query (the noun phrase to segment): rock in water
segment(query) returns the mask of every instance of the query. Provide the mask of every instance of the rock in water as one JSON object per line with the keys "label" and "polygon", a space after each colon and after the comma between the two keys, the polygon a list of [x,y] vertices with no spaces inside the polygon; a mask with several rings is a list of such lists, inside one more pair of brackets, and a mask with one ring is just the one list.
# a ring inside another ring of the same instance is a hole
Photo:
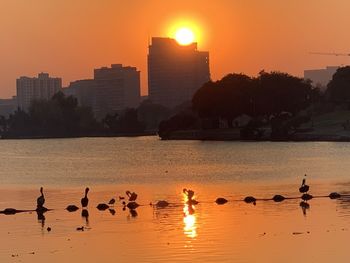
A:
{"label": "rock in water", "polygon": [[222,205],[228,202],[228,200],[224,198],[220,197],[221,198],[217,198],[215,202],[219,205]]}

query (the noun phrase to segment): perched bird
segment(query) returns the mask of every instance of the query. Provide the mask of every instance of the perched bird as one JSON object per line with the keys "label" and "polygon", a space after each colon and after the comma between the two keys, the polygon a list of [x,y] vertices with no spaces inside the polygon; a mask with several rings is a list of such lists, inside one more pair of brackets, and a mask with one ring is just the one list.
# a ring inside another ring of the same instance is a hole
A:
{"label": "perched bird", "polygon": [[81,200],[81,204],[83,208],[88,206],[89,200],[87,196],[88,192],[89,192],[89,188],[87,186],[85,190],[85,195]]}
{"label": "perched bird", "polygon": [[45,200],[43,192],[43,187],[41,187],[40,190],[41,195],[37,198],[37,208],[42,208],[44,206]]}
{"label": "perched bird", "polygon": [[[306,193],[309,191],[309,187],[310,186],[306,185],[306,179],[307,178],[303,178],[302,183],[299,189],[299,192],[302,193]],[[306,173],[305,176],[306,177]]]}
{"label": "perched bird", "polygon": [[113,197],[109,202],[108,204],[113,206],[115,203],[115,199]]}
{"label": "perched bird", "polygon": [[137,197],[137,194],[134,192],[131,193],[130,191],[126,191],[126,195],[128,196],[130,202],[135,201],[136,201]]}

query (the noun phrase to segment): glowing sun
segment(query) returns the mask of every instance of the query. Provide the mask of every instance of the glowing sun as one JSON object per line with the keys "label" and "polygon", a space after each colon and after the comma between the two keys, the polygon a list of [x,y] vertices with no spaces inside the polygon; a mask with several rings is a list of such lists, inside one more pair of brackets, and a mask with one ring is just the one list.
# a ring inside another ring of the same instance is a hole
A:
{"label": "glowing sun", "polygon": [[194,42],[195,38],[193,31],[188,28],[181,28],[176,31],[175,36],[176,41],[181,45],[188,45]]}

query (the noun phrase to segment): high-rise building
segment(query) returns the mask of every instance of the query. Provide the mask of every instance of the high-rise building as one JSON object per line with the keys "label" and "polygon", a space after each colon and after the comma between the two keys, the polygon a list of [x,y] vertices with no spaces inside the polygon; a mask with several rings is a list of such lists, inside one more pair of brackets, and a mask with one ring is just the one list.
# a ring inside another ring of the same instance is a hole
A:
{"label": "high-rise building", "polygon": [[44,99],[49,100],[56,93],[61,90],[62,86],[62,78],[51,78],[48,73],[39,73],[37,77],[29,78],[31,77],[23,77],[23,76],[16,80],[17,99],[18,107],[24,110],[28,110],[29,107],[32,100],[37,99]]}
{"label": "high-rise building", "polygon": [[312,84],[319,87],[324,90],[327,86],[329,82],[332,78],[334,74],[337,70],[340,67],[336,66],[328,66],[324,69],[304,70],[304,79],[308,79],[312,81]]}
{"label": "high-rise building", "polygon": [[134,67],[124,67],[120,64],[112,64],[110,68],[104,67],[94,70],[94,79],[80,80],[70,83],[70,86],[66,89],[64,91],[66,95],[72,95],[76,97],[80,105],[91,107],[96,117],[100,119],[104,117],[108,113],[120,112],[126,108],[136,108],[140,102],[140,72]]}
{"label": "high-rise building", "polygon": [[209,59],[209,52],[197,51],[197,43],[193,43],[185,46],[178,44],[175,39],[167,38],[154,37],[150,46],[149,45],[148,64],[148,78],[149,98],[153,103],[160,104],[167,107],[172,108],[184,102],[191,100],[194,94],[202,85],[210,80]]}

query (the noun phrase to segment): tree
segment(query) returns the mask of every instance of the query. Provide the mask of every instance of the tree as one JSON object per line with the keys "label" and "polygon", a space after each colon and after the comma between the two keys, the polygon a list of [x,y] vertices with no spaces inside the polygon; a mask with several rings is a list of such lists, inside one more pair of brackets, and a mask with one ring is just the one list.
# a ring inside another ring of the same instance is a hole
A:
{"label": "tree", "polygon": [[350,101],[350,66],[346,66],[346,67],[339,68],[333,76],[332,80],[331,80],[327,86],[326,95],[330,101],[338,104],[341,103],[349,103]]}

